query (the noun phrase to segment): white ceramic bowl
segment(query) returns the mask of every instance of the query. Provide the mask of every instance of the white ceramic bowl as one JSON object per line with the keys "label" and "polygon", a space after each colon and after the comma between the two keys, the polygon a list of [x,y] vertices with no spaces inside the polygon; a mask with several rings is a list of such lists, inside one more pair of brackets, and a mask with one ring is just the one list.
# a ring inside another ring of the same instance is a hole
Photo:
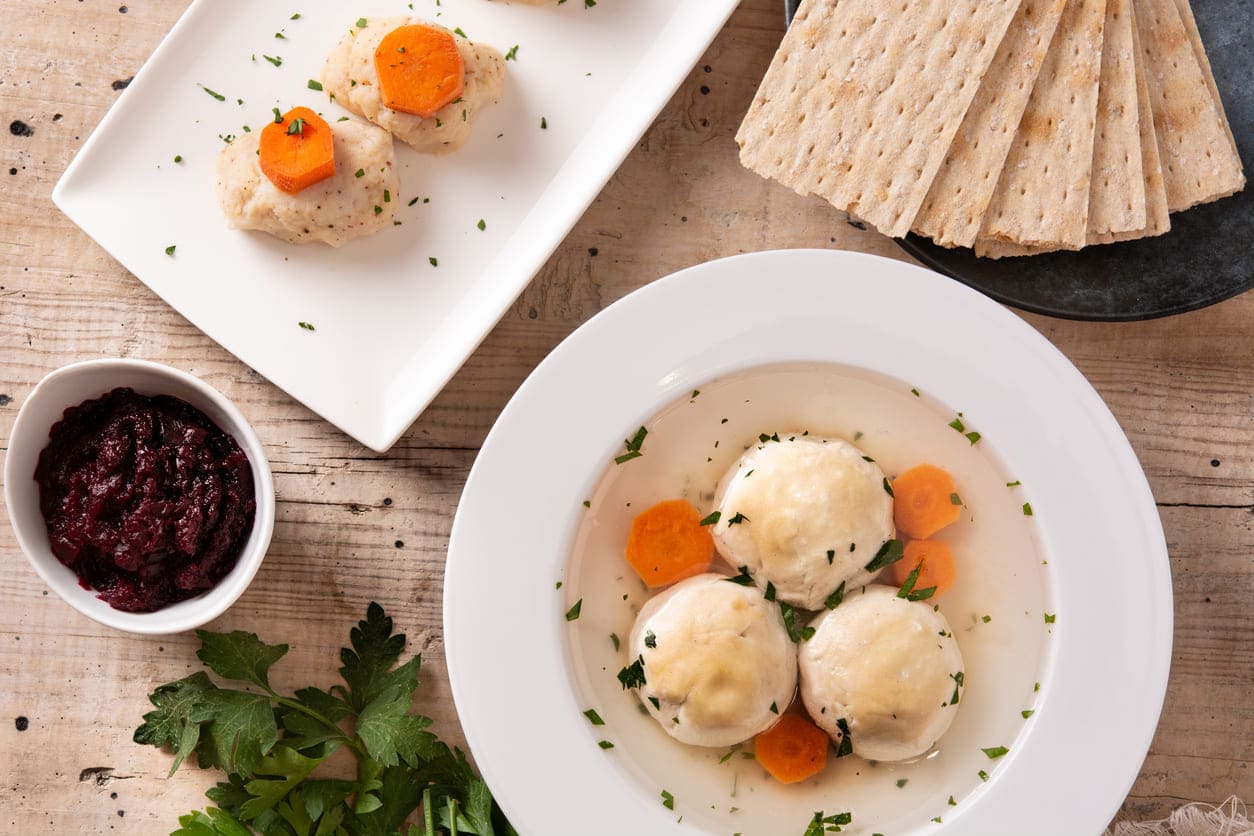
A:
{"label": "white ceramic bowl", "polygon": [[[14,422],[4,468],[4,499],[16,538],[28,561],[50,588],[79,612],[107,626],[134,633],[159,635],[191,630],[217,617],[236,601],[257,573],[270,542],[274,523],[275,501],[272,474],[261,444],[244,417],[227,398],[193,375],[153,362],[131,359],[98,359],[71,364],[49,373],[28,395]],[[79,584],[76,575],[53,555],[39,504],[39,488],[33,476],[41,452],[48,444],[50,430],[66,409],[102,395],[118,387],[128,387],[143,395],[174,395],[204,412],[218,427],[235,438],[250,460],[255,489],[256,511],[252,531],[233,569],[207,592],[148,614],[118,611]]]}

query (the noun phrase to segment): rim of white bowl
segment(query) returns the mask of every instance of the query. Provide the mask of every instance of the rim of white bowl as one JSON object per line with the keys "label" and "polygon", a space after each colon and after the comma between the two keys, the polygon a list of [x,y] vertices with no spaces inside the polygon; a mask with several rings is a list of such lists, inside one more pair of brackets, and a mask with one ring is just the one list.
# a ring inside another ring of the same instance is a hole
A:
{"label": "rim of white bowl", "polygon": [[[133,358],[99,358],[67,364],[46,374],[24,399],[13,425],[4,464],[4,498],[12,530],[28,563],[51,590],[81,614],[114,629],[145,635],[165,635],[188,631],[215,619],[236,602],[258,572],[270,544],[275,518],[275,498],[272,472],[261,443],[245,417],[226,396],[193,374],[160,363]],[[32,474],[40,452],[47,446],[52,425],[60,419],[65,409],[104,394],[120,386],[129,386],[144,394],[168,394],[187,400],[237,441],[249,458],[257,506],[252,529],[233,567],[216,585],[202,594],[153,612],[135,613],[116,610],[97,597],[94,591],[81,587],[75,574],[52,554],[38,506],[38,488]],[[58,385],[80,377],[79,394],[59,404],[44,403]],[[149,377],[154,383],[123,380],[128,374]],[[53,413],[52,421],[46,421],[49,408]]]}

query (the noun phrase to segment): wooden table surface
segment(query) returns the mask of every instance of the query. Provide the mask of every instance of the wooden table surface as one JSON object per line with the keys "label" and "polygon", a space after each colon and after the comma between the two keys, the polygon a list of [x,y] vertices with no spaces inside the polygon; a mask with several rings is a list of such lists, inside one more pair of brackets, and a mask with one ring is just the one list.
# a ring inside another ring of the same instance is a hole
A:
{"label": "wooden table surface", "polygon": [[[0,448],[6,449],[14,415],[43,374],[72,361],[101,356],[143,357],[192,371],[236,401],[267,448],[279,498],[272,547],[251,588],[212,628],[250,630],[293,647],[273,676],[282,687],[331,682],[348,626],[379,598],[425,658],[418,703],[450,740],[461,741],[441,650],[441,582],[451,520],[468,471],[492,422],[531,368],[580,323],[624,294],[679,268],[738,252],[787,247],[840,247],[905,258],[890,240],[849,225],[844,214],[750,174],[739,166],[732,136],[784,30],[779,0],[746,0],[592,207],[458,375],[386,456],[365,449],[286,396],[171,310],[53,208],[50,190],[84,141],[187,4],[180,0],[0,0],[0,117],[13,127],[0,136]],[[1126,324],[1090,324],[1023,316],[1077,364],[1110,405],[1147,471],[1166,531],[1175,586],[1175,652],[1159,733],[1119,817],[1154,817],[1185,801],[1254,795],[1254,480],[1254,293],[1165,320]],[[179,814],[203,805],[202,791],[216,776],[186,768],[167,782],[168,754],[130,742],[152,686],[199,669],[194,636],[143,638],[117,633],[79,615],[49,592],[25,562],[7,525],[0,525],[0,831],[11,833],[168,833]],[[1088,768],[1095,753],[1076,752],[1076,768]]]}

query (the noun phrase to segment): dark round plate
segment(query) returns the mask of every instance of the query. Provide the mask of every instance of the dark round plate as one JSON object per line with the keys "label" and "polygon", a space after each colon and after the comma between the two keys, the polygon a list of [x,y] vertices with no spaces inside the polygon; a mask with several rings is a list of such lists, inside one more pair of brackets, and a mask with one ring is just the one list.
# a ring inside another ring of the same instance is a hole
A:
{"label": "dark round plate", "polygon": [[[1254,190],[1248,187],[1238,195],[1171,215],[1172,231],[1162,236],[1069,252],[999,260],[979,259],[968,249],[945,249],[913,234],[897,243],[926,265],[1007,304],[1031,312],[1072,319],[1106,321],[1150,319],[1202,308],[1254,288]],[[1246,0],[1215,0],[1192,5],[1247,175],[1254,152],[1254,4]],[[785,0],[787,18],[790,22],[800,0]]]}

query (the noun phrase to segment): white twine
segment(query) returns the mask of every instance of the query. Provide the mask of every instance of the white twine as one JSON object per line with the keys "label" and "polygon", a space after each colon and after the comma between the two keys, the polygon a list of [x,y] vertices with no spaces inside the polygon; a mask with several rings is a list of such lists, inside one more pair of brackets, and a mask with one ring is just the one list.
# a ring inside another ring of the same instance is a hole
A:
{"label": "white twine", "polygon": [[1199,802],[1188,804],[1176,810],[1166,819],[1144,822],[1119,822],[1106,831],[1102,836],[1254,836],[1254,823],[1247,816],[1246,807],[1235,795],[1217,806]]}

